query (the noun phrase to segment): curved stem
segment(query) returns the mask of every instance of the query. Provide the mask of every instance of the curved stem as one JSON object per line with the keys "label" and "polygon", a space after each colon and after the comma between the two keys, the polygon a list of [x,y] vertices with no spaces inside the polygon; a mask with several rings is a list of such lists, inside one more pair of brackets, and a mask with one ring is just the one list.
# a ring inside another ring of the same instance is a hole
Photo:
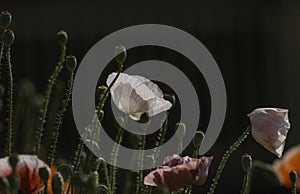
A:
{"label": "curved stem", "polygon": [[6,55],[8,68],[9,78],[9,94],[8,101],[9,105],[8,110],[8,127],[7,144],[7,155],[10,155],[12,151],[12,147],[13,129],[13,92],[14,88],[13,83],[12,66],[10,56],[10,51],[12,50],[8,46]]}
{"label": "curved stem", "polygon": [[64,44],[61,48],[61,52],[60,56],[59,61],[55,69],[50,78],[47,88],[44,101],[44,105],[42,109],[42,113],[40,123],[38,130],[37,139],[38,137],[36,144],[34,148],[34,154],[37,155],[38,155],[40,151],[40,147],[43,134],[44,126],[44,125],[46,121],[46,117],[47,115],[50,98],[52,91],[53,87],[55,84],[57,78],[63,67],[63,63],[65,58],[66,48],[66,47]]}
{"label": "curved stem", "polygon": [[223,171],[228,160],[231,154],[236,150],[237,150],[240,145],[247,137],[251,129],[251,126],[248,126],[247,128],[242,134],[236,141],[233,145],[230,146],[229,150],[227,150],[222,159],[219,165],[215,176],[209,190],[208,194],[213,194]]}
{"label": "curved stem", "polygon": [[70,100],[73,84],[74,73],[72,72],[70,72],[68,84],[65,93],[65,98],[63,101],[61,108],[58,113],[56,123],[56,127],[55,125],[53,136],[53,140],[52,144],[50,148],[49,163],[49,167],[51,167],[54,162],[55,155],[56,149],[57,144],[59,135],[59,130],[60,130],[64,114],[66,110]]}
{"label": "curved stem", "polygon": [[249,173],[250,175],[249,171],[245,171],[244,173],[243,184],[241,192],[241,194],[248,194],[249,192],[248,190],[249,186],[248,188],[249,180]]}

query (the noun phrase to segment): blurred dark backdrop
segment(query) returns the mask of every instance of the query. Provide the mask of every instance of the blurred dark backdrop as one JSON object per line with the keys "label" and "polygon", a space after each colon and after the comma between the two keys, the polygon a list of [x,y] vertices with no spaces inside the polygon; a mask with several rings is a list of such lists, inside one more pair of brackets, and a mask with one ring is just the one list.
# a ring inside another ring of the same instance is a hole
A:
{"label": "blurred dark backdrop", "polygon": [[[286,145],[286,150],[296,144],[300,144],[300,123],[297,119],[300,115],[299,107],[300,107],[298,83],[300,83],[300,1],[241,1],[237,3],[210,1],[183,1],[179,2],[171,1],[149,1],[145,2],[137,1],[104,2],[96,1],[42,1],[0,0],[0,10],[9,10],[13,15],[13,22],[11,26],[16,35],[12,59],[17,85],[23,82],[24,78],[32,80],[40,94],[45,90],[48,78],[57,62],[59,51],[56,39],[56,32],[62,28],[69,33],[68,53],[76,55],[79,61],[95,43],[105,36],[117,30],[133,25],[149,23],[155,23],[173,26],[192,34],[204,44],[215,58],[222,72],[227,91],[228,103],[226,120],[222,132],[215,145],[207,154],[214,156],[208,180],[212,178],[223,153],[245,128],[249,121],[246,115],[255,108],[270,106],[289,108],[292,127]],[[253,138],[248,138],[238,151],[231,157],[217,188],[217,193],[238,193],[242,182],[242,170],[240,166],[240,156],[245,152],[251,154],[253,158],[268,163],[272,163],[276,157],[254,142]],[[71,111],[68,111],[63,129],[58,152],[59,157],[67,159],[72,158],[77,143],[78,137],[73,121]],[[280,188],[267,188],[263,191],[258,189],[265,183],[263,179],[261,184],[256,184],[255,193],[279,193],[290,192]],[[29,152],[22,146],[22,138],[18,137],[16,145],[19,150]],[[210,180],[205,185],[197,188],[200,193],[207,191]]]}

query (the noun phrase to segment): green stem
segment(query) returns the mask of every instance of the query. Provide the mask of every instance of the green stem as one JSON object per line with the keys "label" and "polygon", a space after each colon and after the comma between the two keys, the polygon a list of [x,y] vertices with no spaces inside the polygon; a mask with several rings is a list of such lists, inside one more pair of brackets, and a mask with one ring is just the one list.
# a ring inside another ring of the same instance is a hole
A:
{"label": "green stem", "polygon": [[[0,42],[0,81],[1,79],[1,74],[2,66],[2,62],[1,64],[4,49],[4,43],[2,42]],[[1,37],[1,33],[0,35]]]}
{"label": "green stem", "polygon": [[249,188],[248,183],[249,185],[249,176],[250,172],[249,171],[245,171],[244,173],[243,184],[241,192],[241,194],[245,194],[249,193],[248,188]]}
{"label": "green stem", "polygon": [[111,187],[109,179],[108,170],[106,162],[104,162],[106,161],[102,162],[104,170],[104,173],[106,182],[107,186],[106,184],[107,188],[107,194],[112,194]]}
{"label": "green stem", "polygon": [[213,194],[215,190],[222,173],[229,158],[232,153],[236,150],[237,150],[240,145],[247,137],[251,129],[251,126],[248,126],[247,128],[242,134],[236,141],[233,145],[230,146],[229,150],[227,150],[222,159],[219,165],[215,176],[209,190],[208,194]]}
{"label": "green stem", "polygon": [[113,194],[116,189],[116,176],[117,170],[116,166],[117,158],[119,150],[119,147],[121,143],[123,138],[122,138],[124,130],[120,125],[118,132],[115,145],[114,146],[112,156],[112,161],[111,176],[111,180],[110,178],[112,188],[112,192]]}
{"label": "green stem", "polygon": [[[192,185],[190,185],[186,186],[186,188],[184,190],[184,194],[190,194],[192,191]],[[201,147],[194,147],[193,158],[197,158],[199,152],[199,148]]]}
{"label": "green stem", "polygon": [[38,130],[37,138],[38,138],[35,146],[33,151],[35,155],[38,155],[40,151],[40,147],[42,139],[44,127],[46,120],[50,98],[52,91],[53,87],[55,84],[57,78],[63,67],[63,63],[65,58],[66,48],[65,44],[64,46],[63,44],[61,48],[61,53],[59,59],[59,61],[55,69],[50,78],[47,88],[44,101],[44,105],[42,109],[42,113],[40,123]]}
{"label": "green stem", "polygon": [[65,98],[63,101],[61,108],[58,113],[57,118],[56,125],[54,129],[53,140],[52,144],[50,148],[49,163],[49,167],[51,167],[54,162],[56,149],[57,144],[59,135],[59,130],[60,130],[64,114],[68,106],[70,99],[72,91],[74,74],[73,72],[70,72],[68,84],[66,89]]}
{"label": "green stem", "polygon": [[142,171],[143,167],[144,157],[144,152],[146,141],[146,137],[145,133],[146,133],[147,128],[146,126],[143,130],[144,134],[143,132],[141,143],[140,141],[139,156],[139,166],[140,170],[138,170],[137,175],[137,181],[136,179],[137,183],[136,194],[140,194],[145,192],[145,188],[142,187],[143,175],[143,169]]}
{"label": "green stem", "polygon": [[155,159],[157,159],[159,154],[159,150],[160,152],[159,148],[163,143],[166,133],[168,125],[169,113],[167,110],[166,115],[167,113],[166,118],[163,124],[163,125],[159,131],[159,132],[156,143],[155,144]]}
{"label": "green stem", "polygon": [[14,90],[13,86],[13,82],[12,67],[10,56],[10,51],[12,50],[8,46],[6,55],[8,68],[9,76],[9,96],[8,101],[9,105],[8,110],[8,127],[7,144],[7,155],[10,155],[12,151],[12,146],[13,130],[13,126],[12,128],[13,122],[13,90]]}

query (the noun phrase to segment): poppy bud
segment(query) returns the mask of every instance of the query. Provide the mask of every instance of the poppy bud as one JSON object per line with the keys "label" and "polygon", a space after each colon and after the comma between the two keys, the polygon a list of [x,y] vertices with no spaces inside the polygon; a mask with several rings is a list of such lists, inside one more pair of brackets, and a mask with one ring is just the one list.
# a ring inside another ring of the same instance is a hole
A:
{"label": "poppy bud", "polygon": [[194,135],[193,142],[194,146],[196,147],[200,147],[200,146],[202,142],[204,137],[204,133],[200,130],[201,131],[196,131]]}
{"label": "poppy bud", "polygon": [[[117,47],[116,45],[115,52],[115,58],[116,62],[120,65],[119,67],[123,65],[127,57],[126,48],[124,46],[120,45],[118,45]],[[121,69],[118,70],[121,71]]]}
{"label": "poppy bud", "polygon": [[7,11],[3,11],[2,13],[1,11],[0,18],[0,28],[3,29],[7,28],[11,23],[12,19],[11,13]]}
{"label": "poppy bud", "polygon": [[293,171],[290,171],[289,175],[291,183],[293,184],[291,185],[295,185],[296,184],[297,176],[297,172],[295,170],[291,170]]}
{"label": "poppy bud", "polygon": [[186,133],[186,126],[183,122],[180,122],[176,123],[176,129],[177,127],[176,135],[178,139],[183,139]]}
{"label": "poppy bud", "polygon": [[15,172],[17,165],[19,161],[19,156],[16,154],[12,154],[9,158],[9,163],[11,166],[14,172]]}
{"label": "poppy bud", "polygon": [[246,153],[242,155],[241,159],[241,163],[242,167],[245,172],[249,171],[252,165],[252,159],[250,155]]}
{"label": "poppy bud", "polygon": [[152,168],[153,168],[155,164],[155,160],[153,155],[147,155],[145,158],[144,162],[145,168],[149,168],[147,169]]}
{"label": "poppy bud", "polygon": [[98,113],[98,117],[100,123],[103,119],[104,117],[104,111],[103,110],[99,110]]}
{"label": "poppy bud", "polygon": [[45,184],[46,185],[48,181],[50,174],[49,168],[47,167],[42,167],[40,168],[39,169],[39,175],[41,179],[42,179]]}
{"label": "poppy bud", "polygon": [[5,47],[9,47],[13,44],[15,37],[14,32],[12,30],[8,29],[6,29],[3,34],[2,37],[2,42],[3,42]]}
{"label": "poppy bud", "polygon": [[0,177],[0,194],[1,192],[5,193],[9,193],[9,190],[10,186],[8,181],[6,177],[2,177],[1,179]]}
{"label": "poppy bud", "polygon": [[62,31],[57,32],[57,39],[60,45],[62,46],[66,45],[68,38],[68,36],[66,32],[61,30]]}
{"label": "poppy bud", "polygon": [[101,99],[103,94],[104,94],[107,89],[107,87],[103,85],[99,86],[96,92],[97,92],[97,96],[100,100]]}
{"label": "poppy bud", "polygon": [[140,120],[138,120],[139,123],[144,124],[148,122],[150,120],[149,113],[145,112],[140,116]]}
{"label": "poppy bud", "polygon": [[176,102],[176,99],[174,95],[164,94],[164,99],[168,101],[172,104],[172,107],[174,107]]}
{"label": "poppy bud", "polygon": [[64,188],[64,182],[63,178],[59,172],[57,172],[53,175],[52,182],[52,190],[53,194],[63,194]]}
{"label": "poppy bud", "polygon": [[66,66],[69,71],[72,72],[74,71],[77,65],[77,60],[75,56],[71,55],[70,55],[66,57]]}

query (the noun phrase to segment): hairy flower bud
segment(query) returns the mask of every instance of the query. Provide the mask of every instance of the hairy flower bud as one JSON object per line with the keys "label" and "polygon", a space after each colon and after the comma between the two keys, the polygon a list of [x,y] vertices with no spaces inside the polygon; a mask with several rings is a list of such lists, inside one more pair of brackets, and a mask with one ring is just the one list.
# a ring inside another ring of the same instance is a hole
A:
{"label": "hairy flower bud", "polygon": [[62,31],[57,32],[57,39],[60,45],[62,46],[66,45],[68,38],[68,36],[66,32],[61,30]]}
{"label": "hairy flower bud", "polygon": [[77,60],[75,56],[71,55],[70,55],[66,57],[66,66],[69,71],[72,72],[74,71],[77,65]]}
{"label": "hairy flower bud", "polygon": [[14,32],[12,30],[8,29],[6,29],[3,34],[2,36],[2,40],[4,44],[5,47],[9,47],[13,44],[15,37]]}
{"label": "hairy flower bud", "polygon": [[248,171],[249,171],[252,165],[252,159],[250,155],[245,153],[245,154],[242,155],[241,159],[241,163],[243,170],[247,172]]}
{"label": "hairy flower bud", "polygon": [[3,29],[7,28],[11,23],[12,19],[12,17],[11,13],[7,11],[3,11],[2,13],[1,11],[0,18],[0,28]]}

